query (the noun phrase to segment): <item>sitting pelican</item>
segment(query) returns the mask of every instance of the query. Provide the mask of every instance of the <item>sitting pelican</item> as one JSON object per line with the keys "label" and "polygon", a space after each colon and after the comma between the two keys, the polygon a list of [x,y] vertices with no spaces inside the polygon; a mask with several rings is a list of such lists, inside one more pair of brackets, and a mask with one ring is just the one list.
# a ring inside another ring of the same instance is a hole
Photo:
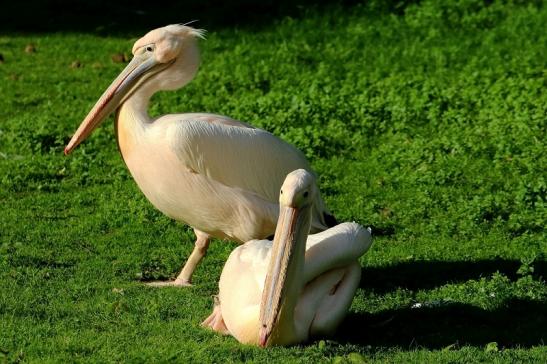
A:
{"label": "sitting pelican", "polygon": [[[67,155],[90,135],[95,128],[116,110],[115,125],[118,146],[124,161],[139,187],[151,203],[169,217],[186,223],[193,228],[197,238],[193,251],[178,277],[172,282],[156,282],[152,285],[190,286],[192,273],[206,252],[211,237],[226,238],[242,243],[251,239],[261,239],[272,235],[279,212],[277,193],[287,173],[299,168],[312,169],[303,154],[291,145],[265,131],[225,116],[203,113],[171,114],[152,119],[147,112],[150,97],[157,91],[178,89],[192,80],[198,70],[199,58],[197,39],[203,37],[205,31],[182,25],[170,25],[149,32],[135,43],[132,50],[133,59],[102,95],[83,121],[64,150]],[[321,197],[316,194],[312,216],[312,229],[320,232],[337,222],[325,207]]]}
{"label": "sitting pelican", "polygon": [[266,240],[252,240],[232,251],[223,269],[219,283],[219,295],[212,314],[201,324],[223,334],[231,334],[242,343],[262,346],[295,344],[306,340],[311,336],[332,334],[344,317],[352,301],[360,280],[361,270],[357,259],[367,251],[371,243],[371,232],[355,223],[342,223],[328,230],[308,236],[312,217],[313,205],[318,193],[314,177],[307,171],[300,169],[289,174],[284,181],[279,195],[280,211],[273,242]]}

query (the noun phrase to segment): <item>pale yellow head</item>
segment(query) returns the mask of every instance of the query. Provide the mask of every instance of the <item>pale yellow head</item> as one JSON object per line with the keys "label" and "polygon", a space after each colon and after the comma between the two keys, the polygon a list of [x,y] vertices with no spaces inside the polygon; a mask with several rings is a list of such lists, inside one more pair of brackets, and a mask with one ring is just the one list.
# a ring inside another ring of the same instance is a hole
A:
{"label": "pale yellow head", "polygon": [[105,119],[128,99],[137,92],[146,99],[159,90],[170,90],[179,88],[190,82],[195,75],[199,65],[199,52],[196,39],[204,37],[204,31],[183,25],[169,25],[151,31],[144,36],[135,43],[132,50],[134,57],[128,65],[112,83],[100,98],[81,124],[65,149],[65,154],[68,154],[80,143]]}
{"label": "pale yellow head", "polygon": [[160,73],[155,73],[151,76],[147,86],[152,85],[153,91],[162,90],[168,90],[180,88],[190,81],[196,74],[199,64],[199,50],[197,44],[197,40],[204,37],[205,31],[200,29],[195,29],[188,26],[175,24],[156,29],[151,31],[135,42],[132,49],[132,52],[135,58],[152,59],[156,64],[167,64],[171,65]]}
{"label": "pale yellow head", "polygon": [[317,188],[315,178],[311,173],[303,169],[298,169],[288,174],[285,179],[280,191],[279,201],[281,206],[297,208],[302,208],[311,204],[313,201],[317,192]]}

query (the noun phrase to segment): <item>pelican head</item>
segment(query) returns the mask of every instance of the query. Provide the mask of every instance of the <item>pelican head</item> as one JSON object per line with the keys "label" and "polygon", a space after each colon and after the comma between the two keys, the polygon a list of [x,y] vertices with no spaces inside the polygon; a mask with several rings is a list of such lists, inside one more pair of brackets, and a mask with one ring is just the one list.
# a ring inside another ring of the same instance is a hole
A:
{"label": "pelican head", "polygon": [[280,213],[274,237],[270,260],[261,300],[259,320],[260,324],[259,335],[259,345],[264,346],[274,343],[279,342],[280,338],[276,337],[281,330],[280,326],[294,324],[293,316],[294,308],[303,285],[303,271],[305,248],[311,222],[311,211],[317,188],[314,176],[303,169],[299,169],[288,174],[280,191]]}
{"label": "pelican head", "polygon": [[103,94],[81,124],[65,149],[65,154],[69,154],[74,148],[90,135],[96,127],[138,90],[142,97],[139,101],[146,103],[153,93],[159,90],[170,90],[179,88],[190,82],[197,72],[199,61],[199,51],[197,45],[197,38],[203,38],[205,31],[182,25],[169,25],[151,31],[135,42],[132,51],[134,57],[128,65],[112,83]]}

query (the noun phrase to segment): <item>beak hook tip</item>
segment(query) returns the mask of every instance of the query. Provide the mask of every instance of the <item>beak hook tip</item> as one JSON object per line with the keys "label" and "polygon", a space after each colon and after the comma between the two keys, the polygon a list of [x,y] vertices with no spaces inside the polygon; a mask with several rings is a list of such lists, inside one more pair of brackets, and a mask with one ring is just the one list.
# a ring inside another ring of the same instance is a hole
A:
{"label": "beak hook tip", "polygon": [[265,348],[267,343],[268,337],[268,336],[265,332],[261,330],[261,332],[259,334],[259,346],[263,348]]}

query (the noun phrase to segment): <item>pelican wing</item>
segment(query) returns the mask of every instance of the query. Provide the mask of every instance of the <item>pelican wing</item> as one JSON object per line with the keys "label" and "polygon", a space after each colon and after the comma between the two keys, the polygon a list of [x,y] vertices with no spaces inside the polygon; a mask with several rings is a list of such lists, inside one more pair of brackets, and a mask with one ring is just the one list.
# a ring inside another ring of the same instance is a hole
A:
{"label": "pelican wing", "polygon": [[372,242],[372,236],[369,230],[354,222],[345,222],[327,230],[316,234],[309,235],[306,245],[305,262],[305,282],[308,282],[329,270],[345,266],[356,260],[368,250]]}
{"label": "pelican wing", "polygon": [[[277,202],[280,188],[287,174],[301,167],[311,172],[311,168],[304,155],[297,149],[279,138],[264,130],[252,127],[247,124],[226,117],[209,114],[185,114],[183,115],[168,115],[160,119],[171,119],[168,138],[173,149],[180,160],[191,170],[230,187],[251,191],[272,202]],[[317,205],[322,212],[325,206],[319,196]]]}

